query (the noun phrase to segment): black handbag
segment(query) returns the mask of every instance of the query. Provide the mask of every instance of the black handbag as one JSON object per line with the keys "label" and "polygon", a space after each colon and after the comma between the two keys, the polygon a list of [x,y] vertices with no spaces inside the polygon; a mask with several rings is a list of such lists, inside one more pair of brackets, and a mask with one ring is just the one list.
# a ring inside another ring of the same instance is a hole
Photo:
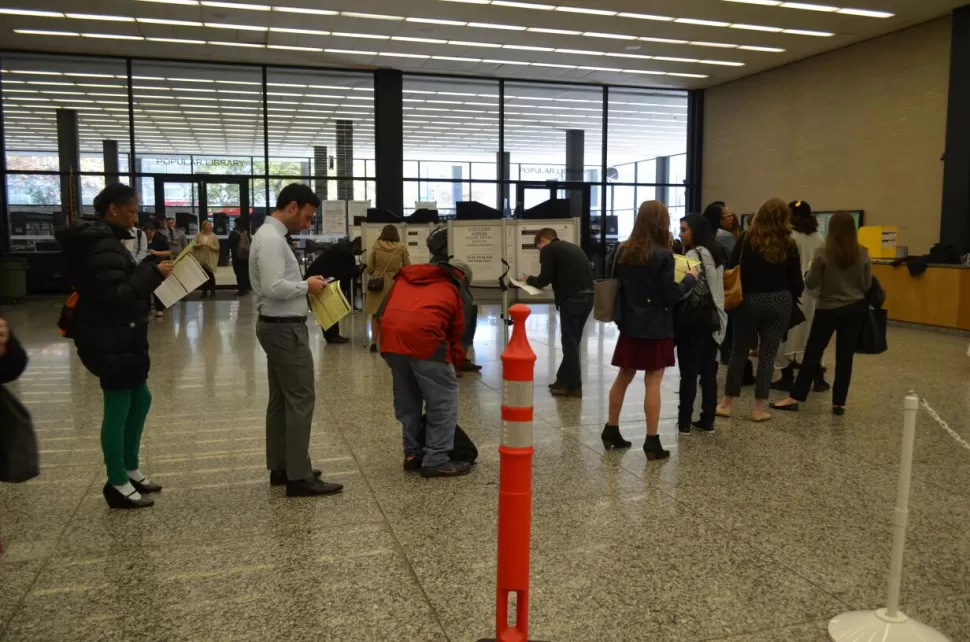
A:
{"label": "black handbag", "polygon": [[384,289],[384,278],[392,258],[388,258],[385,267],[380,276],[374,276],[368,279],[367,284],[367,290],[371,292],[382,292]]}
{"label": "black handbag", "polygon": [[[479,453],[477,448],[465,431],[456,424],[454,437],[453,448],[448,454],[451,460],[473,463],[477,460]],[[420,427],[417,440],[424,447],[426,443],[427,415],[423,415],[421,419]]]}
{"label": "black handbag", "polygon": [[720,317],[708,282],[702,260],[700,277],[685,298],[681,300],[675,308],[675,315],[677,323],[681,330],[686,330],[692,335],[714,334],[720,330]]}
{"label": "black handbag", "polygon": [[855,351],[858,354],[880,354],[888,350],[887,337],[887,330],[888,312],[884,309],[877,309],[867,305],[866,316]]}
{"label": "black handbag", "polygon": [[21,483],[37,477],[39,472],[38,446],[30,413],[17,398],[4,387],[0,386],[0,482]]}

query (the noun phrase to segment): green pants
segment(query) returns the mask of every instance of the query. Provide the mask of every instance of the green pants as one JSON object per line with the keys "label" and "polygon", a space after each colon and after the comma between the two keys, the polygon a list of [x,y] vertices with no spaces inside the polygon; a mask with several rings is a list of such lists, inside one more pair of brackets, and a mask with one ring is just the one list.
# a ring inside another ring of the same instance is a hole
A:
{"label": "green pants", "polygon": [[137,388],[126,390],[103,390],[104,404],[104,415],[101,433],[101,444],[109,482],[113,485],[123,485],[129,482],[127,471],[139,469],[139,459],[140,443],[145,421],[150,409],[152,398],[146,382]]}

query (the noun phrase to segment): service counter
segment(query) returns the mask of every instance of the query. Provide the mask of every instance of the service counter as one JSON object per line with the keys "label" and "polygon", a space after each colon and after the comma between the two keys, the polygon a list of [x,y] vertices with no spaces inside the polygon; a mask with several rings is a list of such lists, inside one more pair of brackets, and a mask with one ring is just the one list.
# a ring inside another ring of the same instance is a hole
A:
{"label": "service counter", "polygon": [[924,273],[912,277],[905,263],[893,268],[888,260],[873,259],[872,271],[886,291],[885,307],[891,320],[945,327],[970,331],[970,267],[957,265],[942,265],[930,264]]}

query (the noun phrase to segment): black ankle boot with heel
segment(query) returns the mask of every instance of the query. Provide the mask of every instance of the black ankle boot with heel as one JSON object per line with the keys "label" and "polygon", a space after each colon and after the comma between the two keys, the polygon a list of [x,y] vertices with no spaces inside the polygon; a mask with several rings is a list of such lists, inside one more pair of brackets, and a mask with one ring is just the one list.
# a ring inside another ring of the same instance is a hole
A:
{"label": "black ankle boot with heel", "polygon": [[659,435],[652,436],[648,435],[643,445],[643,449],[649,461],[665,459],[669,457],[670,453],[662,447],[660,440]]}
{"label": "black ankle boot with heel", "polygon": [[607,450],[616,449],[623,449],[631,447],[632,443],[624,439],[620,433],[618,426],[607,424],[601,434],[601,438],[604,446]]}

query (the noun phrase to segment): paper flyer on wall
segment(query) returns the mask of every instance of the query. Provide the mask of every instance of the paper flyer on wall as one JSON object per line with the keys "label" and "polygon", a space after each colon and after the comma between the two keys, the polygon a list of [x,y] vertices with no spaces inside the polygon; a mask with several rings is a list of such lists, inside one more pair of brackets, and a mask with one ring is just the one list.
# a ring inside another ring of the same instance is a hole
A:
{"label": "paper flyer on wall", "polygon": [[311,311],[321,327],[326,331],[351,311],[350,305],[339,286],[339,282],[334,281],[329,283],[319,294],[308,297]]}
{"label": "paper flyer on wall", "polygon": [[675,254],[675,282],[680,283],[689,271],[700,264],[700,261],[688,258],[682,255]]}
{"label": "paper flyer on wall", "polygon": [[190,255],[181,256],[169,277],[164,280],[154,293],[166,308],[170,307],[206,282],[209,278],[196,259]]}

